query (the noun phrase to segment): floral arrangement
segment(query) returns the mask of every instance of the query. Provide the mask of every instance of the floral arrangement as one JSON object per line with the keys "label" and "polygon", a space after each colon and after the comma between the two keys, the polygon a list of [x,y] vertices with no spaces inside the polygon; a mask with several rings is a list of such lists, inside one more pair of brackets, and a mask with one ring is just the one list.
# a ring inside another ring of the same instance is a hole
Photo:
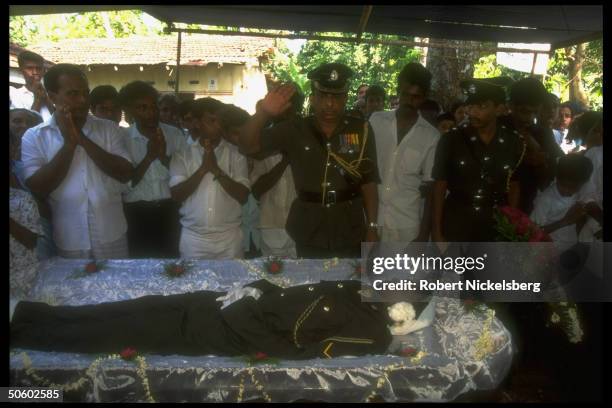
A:
{"label": "floral arrangement", "polygon": [[138,354],[136,350],[130,347],[126,347],[123,351],[120,352],[120,356],[123,360],[130,361],[135,359]]}
{"label": "floral arrangement", "polygon": [[167,277],[172,278],[180,277],[184,275],[188,269],[188,265],[184,260],[179,262],[171,262],[164,265],[164,272]]}
{"label": "floral arrangement", "polygon": [[482,302],[472,299],[466,299],[462,301],[462,305],[464,309],[466,312],[475,314],[479,314],[487,312],[488,308],[486,304]]}
{"label": "floral arrangement", "polygon": [[501,206],[494,214],[496,226],[495,227],[498,234],[498,240],[508,242],[551,242],[551,237],[538,226],[523,212],[515,208],[508,206]]}
{"label": "floral arrangement", "polygon": [[275,257],[269,257],[267,261],[264,262],[265,271],[271,274],[278,274],[282,272],[283,268],[283,262],[281,258]]}
{"label": "floral arrangement", "polygon": [[338,257],[334,257],[334,258],[327,260],[323,262],[323,272],[329,272],[329,271],[332,267],[336,267],[339,263],[339,259]]}
{"label": "floral arrangement", "polygon": [[348,278],[348,279],[352,279],[354,278],[358,280],[361,278],[362,273],[363,269],[360,261],[352,261],[351,265],[353,269],[351,273]]}
{"label": "floral arrangement", "polygon": [[57,384],[39,375],[34,369],[30,358],[24,351],[22,354],[23,363],[26,372],[32,379],[37,386],[40,386],[61,389],[65,392],[77,391],[83,387],[88,383],[93,382],[97,372],[100,369],[103,362],[108,361],[122,359],[134,362],[137,365],[136,372],[142,382],[146,401],[152,403],[157,402],[152,395],[147,375],[147,366],[145,358],[137,355],[136,350],[128,347],[119,354],[113,354],[106,356],[98,356],[85,371],[85,375],[81,377],[75,382],[64,384]]}
{"label": "floral arrangement", "polygon": [[412,357],[416,356],[418,352],[415,348],[411,347],[407,347],[402,349],[401,349],[399,354],[403,357]]}
{"label": "floral arrangement", "polygon": [[495,315],[495,311],[492,309],[487,309],[486,312],[486,319],[483,326],[482,331],[480,336],[475,343],[475,352],[474,356],[476,360],[482,360],[491,353],[495,351],[495,339],[491,330],[491,326],[493,322]]}
{"label": "floral arrangement", "polygon": [[279,359],[269,357],[267,353],[261,352],[257,352],[253,355],[241,356],[241,360],[248,364],[250,366],[260,364],[272,364],[276,365],[279,363]]}
{"label": "floral arrangement", "polygon": [[402,357],[409,359],[412,364],[418,364],[427,354],[426,352],[417,350],[418,349],[408,346],[399,350],[399,355]]}
{"label": "floral arrangement", "polygon": [[559,325],[568,337],[568,340],[572,343],[577,343],[581,342],[584,334],[581,327],[576,304],[572,302],[561,302],[557,303],[548,303],[548,307],[551,313],[550,315],[550,323],[546,326],[550,326],[551,322],[554,325]]}
{"label": "floral arrangement", "polygon": [[[498,234],[498,239],[502,241],[519,242],[552,242],[551,237],[530,220],[528,216],[519,210],[508,206],[498,208],[500,209],[495,215],[496,227]],[[550,312],[548,325],[551,323],[560,326],[567,336],[570,343],[577,343],[581,341],[583,335],[577,311],[577,307],[576,303],[560,302],[558,303],[548,303],[548,308]],[[544,248],[535,255],[539,268],[546,269],[541,266],[550,258],[552,248]]]}
{"label": "floral arrangement", "polygon": [[404,335],[410,332],[416,323],[416,313],[412,304],[405,302],[397,302],[388,308],[388,315],[394,322],[390,329],[392,335]]}
{"label": "floral arrangement", "polygon": [[107,262],[104,260],[92,260],[86,264],[83,268],[75,270],[68,278],[75,279],[85,277],[96,273],[102,270],[106,267]]}

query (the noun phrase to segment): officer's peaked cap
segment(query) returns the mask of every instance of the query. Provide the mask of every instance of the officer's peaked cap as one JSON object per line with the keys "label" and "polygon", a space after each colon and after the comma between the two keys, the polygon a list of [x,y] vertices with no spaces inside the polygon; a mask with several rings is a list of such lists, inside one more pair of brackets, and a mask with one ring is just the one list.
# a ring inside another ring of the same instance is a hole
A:
{"label": "officer's peaked cap", "polygon": [[348,92],[349,86],[349,80],[355,73],[346,65],[339,63],[327,63],[322,65],[321,65],[309,73],[307,78],[314,82],[313,83],[315,88],[322,92],[340,94]]}
{"label": "officer's peaked cap", "polygon": [[497,78],[471,79],[462,81],[460,85],[466,98],[465,103],[468,104],[472,104],[481,103],[490,100],[497,104],[504,103],[506,100],[506,93],[505,88],[509,86],[513,81],[507,77],[495,77]]}

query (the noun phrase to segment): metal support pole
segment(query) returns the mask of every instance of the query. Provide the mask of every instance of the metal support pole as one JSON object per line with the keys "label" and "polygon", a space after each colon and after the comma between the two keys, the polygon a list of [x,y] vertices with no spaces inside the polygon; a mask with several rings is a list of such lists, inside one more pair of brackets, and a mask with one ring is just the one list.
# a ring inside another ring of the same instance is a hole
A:
{"label": "metal support pole", "polygon": [[364,31],[372,11],[373,7],[374,6],[364,6],[358,29],[358,32],[356,38],[360,40]]}
{"label": "metal support pole", "polygon": [[181,36],[182,32],[180,29],[178,32],[177,57],[176,62],[176,66],[175,89],[175,93],[178,97],[179,89],[180,71],[181,49],[182,41],[181,43],[182,38]]}
{"label": "metal support pole", "polygon": [[[400,40],[379,40],[349,37],[339,37],[316,35],[304,35],[272,33],[246,32],[241,32],[222,30],[192,29],[174,28],[170,27],[167,31],[172,32],[197,33],[205,34],[220,35],[247,36],[252,37],[275,38],[300,39],[328,41],[374,44],[393,45],[414,47],[414,46],[435,48],[470,49],[474,48],[470,46],[441,44],[432,44],[423,42]],[[498,52],[521,53],[529,53],[546,54],[550,55],[553,51],[546,51],[524,48],[491,47],[484,48],[480,51],[494,53]]]}
{"label": "metal support pole", "polygon": [[531,76],[533,76],[535,71],[537,59],[537,54],[535,53],[533,54],[532,67],[531,72]]}

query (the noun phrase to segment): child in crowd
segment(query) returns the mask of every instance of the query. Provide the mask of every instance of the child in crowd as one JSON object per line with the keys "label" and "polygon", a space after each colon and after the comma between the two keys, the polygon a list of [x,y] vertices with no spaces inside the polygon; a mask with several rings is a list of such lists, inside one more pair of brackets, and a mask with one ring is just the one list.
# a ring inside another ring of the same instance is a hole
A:
{"label": "child in crowd", "polygon": [[579,241],[584,242],[602,241],[603,209],[603,118],[601,112],[586,112],[575,120],[570,129],[570,136],[576,132],[576,137],[585,141],[586,150],[583,155],[590,160],[593,165],[593,172],[589,180],[581,190],[580,193],[581,200],[589,203],[587,209],[589,217],[586,220],[585,224],[579,228]]}
{"label": "child in crowd", "polygon": [[547,188],[538,194],[530,218],[550,235],[552,239],[560,249],[567,249],[578,241],[577,230],[577,225],[583,222],[587,214],[588,208],[585,202],[579,201],[581,189],[588,181],[593,171],[593,166],[590,160],[581,155],[575,154],[560,157],[557,164],[555,181]]}

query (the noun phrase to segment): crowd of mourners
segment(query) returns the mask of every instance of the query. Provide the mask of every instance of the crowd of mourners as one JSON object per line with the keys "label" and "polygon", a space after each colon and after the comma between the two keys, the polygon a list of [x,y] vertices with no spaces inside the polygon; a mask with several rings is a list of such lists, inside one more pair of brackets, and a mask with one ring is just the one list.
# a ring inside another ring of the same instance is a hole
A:
{"label": "crowd of mourners", "polygon": [[568,101],[563,103],[534,77],[511,82],[504,78],[469,79],[461,83],[465,95],[446,110],[429,97],[432,75],[422,64],[408,63],[399,74],[393,97],[381,85],[360,85],[355,106],[347,107],[352,69],[339,63],[324,64],[309,73],[312,93],[304,110],[305,97],[292,83],[273,88],[258,104],[253,116],[240,108],[209,97],[183,101],[138,79],[118,89],[106,84],[90,90],[86,74],[76,65],[60,63],[45,71],[42,57],[26,50],[17,58],[26,85],[10,89],[10,274],[12,294],[23,295],[33,282],[39,262],[54,256],[91,259],[166,258],[232,259],[261,256],[296,257],[359,257],[362,241],[495,241],[492,212],[501,205],[511,205],[526,213],[560,245],[602,239],[603,197],[602,114]]}

